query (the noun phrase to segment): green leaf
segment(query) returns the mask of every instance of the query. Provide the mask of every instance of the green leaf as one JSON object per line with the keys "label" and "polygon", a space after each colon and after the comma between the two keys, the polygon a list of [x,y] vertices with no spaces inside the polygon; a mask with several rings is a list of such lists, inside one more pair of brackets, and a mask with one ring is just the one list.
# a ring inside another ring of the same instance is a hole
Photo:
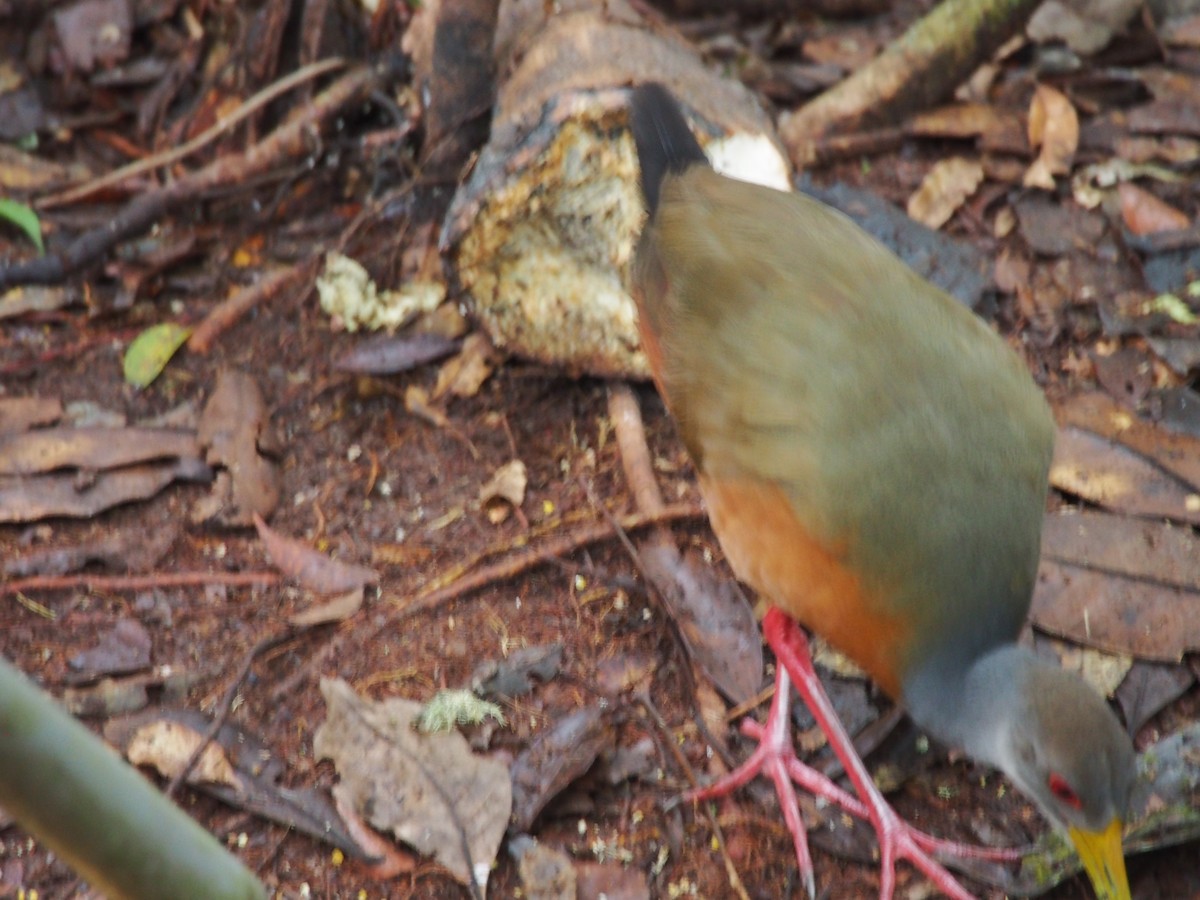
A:
{"label": "green leaf", "polygon": [[1179,324],[1188,325],[1197,324],[1200,320],[1192,310],[1178,296],[1168,293],[1159,295],[1145,305],[1147,313],[1163,313]]}
{"label": "green leaf", "polygon": [[6,220],[20,229],[32,240],[40,253],[45,254],[39,218],[32,208],[26,205],[12,200],[0,198],[0,219]]}
{"label": "green leaf", "polygon": [[147,328],[132,341],[125,354],[123,365],[125,381],[141,389],[152,383],[191,333],[190,328],[174,323],[162,323]]}

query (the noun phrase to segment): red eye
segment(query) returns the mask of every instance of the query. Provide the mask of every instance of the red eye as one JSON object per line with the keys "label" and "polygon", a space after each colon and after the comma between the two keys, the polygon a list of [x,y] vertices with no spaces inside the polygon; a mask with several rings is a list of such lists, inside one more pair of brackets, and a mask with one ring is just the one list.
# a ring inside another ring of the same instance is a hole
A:
{"label": "red eye", "polygon": [[1051,773],[1048,779],[1048,788],[1058,801],[1075,809],[1081,809],[1082,801],[1064,778],[1057,773]]}

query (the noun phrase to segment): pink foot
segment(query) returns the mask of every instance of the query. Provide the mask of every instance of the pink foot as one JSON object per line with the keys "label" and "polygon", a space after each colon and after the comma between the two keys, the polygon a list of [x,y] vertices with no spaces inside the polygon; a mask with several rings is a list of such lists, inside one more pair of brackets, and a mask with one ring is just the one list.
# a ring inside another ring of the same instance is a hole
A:
{"label": "pink foot", "polygon": [[690,792],[685,796],[691,800],[705,800],[727,795],[760,775],[768,776],[774,784],[786,825],[792,837],[800,875],[810,898],[815,896],[815,881],[813,867],[807,843],[807,833],[800,814],[793,781],[813,794],[838,804],[859,818],[868,818],[867,807],[819,771],[803,763],[796,757],[790,736],[788,707],[790,696],[790,679],[786,669],[779,665],[775,691],[765,727],[750,719],[744,720],[741,727],[743,733],[760,741],[750,756],[736,769],[708,786]]}
{"label": "pink foot", "polygon": [[[763,621],[764,634],[779,663],[775,695],[764,727],[750,720],[743,722],[742,732],[759,740],[758,746],[742,765],[713,784],[689,793],[688,799],[707,799],[726,795],[761,774],[769,776],[775,786],[788,830],[792,836],[800,875],[811,897],[815,895],[813,868],[793,783],[874,824],[880,846],[881,866],[880,898],[890,900],[894,891],[896,861],[907,858],[949,897],[967,900],[973,898],[931,854],[1009,862],[1021,857],[1020,850],[985,848],[931,837],[902,821],[876,787],[839,720],[813,668],[807,640],[795,622],[773,607]],[[826,736],[862,800],[851,795],[820,772],[801,762],[794,754],[788,721],[789,688],[792,680]]]}

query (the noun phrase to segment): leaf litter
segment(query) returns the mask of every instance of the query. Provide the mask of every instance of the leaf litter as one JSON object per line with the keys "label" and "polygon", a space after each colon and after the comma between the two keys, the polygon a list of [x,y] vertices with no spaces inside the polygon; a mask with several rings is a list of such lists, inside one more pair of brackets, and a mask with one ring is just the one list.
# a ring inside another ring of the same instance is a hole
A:
{"label": "leaf litter", "polygon": [[422,710],[422,704],[400,698],[372,701],[359,697],[344,680],[324,678],[320,686],[327,705],[327,716],[314,735],[314,755],[333,760],[341,781],[333,789],[336,798],[359,812],[373,827],[390,833],[424,854],[432,856],[478,897],[484,896],[489,873],[508,824],[512,803],[512,788],[507,767],[499,761],[472,753],[463,737],[457,732],[422,734],[413,727]]}

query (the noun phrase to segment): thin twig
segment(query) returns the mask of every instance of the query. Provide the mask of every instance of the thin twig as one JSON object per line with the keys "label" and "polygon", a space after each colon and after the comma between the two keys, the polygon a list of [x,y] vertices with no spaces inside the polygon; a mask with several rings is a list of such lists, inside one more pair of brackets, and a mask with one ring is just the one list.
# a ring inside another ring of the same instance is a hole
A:
{"label": "thin twig", "polygon": [[[592,543],[612,538],[615,534],[613,523],[597,521],[569,534],[548,540],[536,547],[523,550],[497,562],[469,574],[465,574],[448,584],[440,584],[433,589],[397,604],[402,617],[430,609],[496,582],[506,581],[537,567],[556,557],[566,555]],[[701,518],[705,515],[704,509],[695,503],[666,505],[659,514],[651,516],[640,514],[623,517],[616,521],[625,530],[637,530],[667,522]],[[390,628],[395,624],[390,621],[385,627]]]}
{"label": "thin twig", "polygon": [[[647,692],[642,691],[635,694],[634,698],[641,704],[653,722],[663,735],[665,743],[680,766],[693,789],[700,787],[697,775],[677,745],[669,728]],[[745,888],[735,865],[729,855],[721,826],[709,803],[704,803],[703,807],[722,857],[730,886],[742,900],[749,900],[749,896]]]}
{"label": "thin twig", "polygon": [[188,351],[204,354],[210,350],[214,342],[239,319],[260,303],[269,299],[295,282],[312,275],[316,264],[315,259],[265,273],[254,284],[243,287],[211,310],[194,330],[188,340]]}
{"label": "thin twig", "polygon": [[[609,521],[618,540],[626,551],[651,596],[668,624],[675,641],[688,665],[678,668],[686,683],[691,708],[695,711],[699,708],[699,693],[696,677],[696,665],[676,618],[672,613],[670,606],[663,597],[658,584],[643,562],[642,556],[626,532],[607,509],[600,504],[588,485],[582,484],[593,504]],[[731,770],[737,765],[723,743],[712,735],[703,716],[696,712],[693,716],[693,721],[703,740],[718,753],[725,765]],[[654,541],[671,541],[670,534],[661,525],[655,529]]]}
{"label": "thin twig", "polygon": [[0,289],[20,284],[53,284],[95,262],[114,244],[144,230],[167,210],[223,185],[241,182],[264,171],[280,160],[310,152],[310,136],[318,125],[370,91],[383,74],[377,68],[359,67],[346,73],[261,141],[239,154],[222,157],[162,188],[136,197],[109,222],[76,238],[60,252],[6,267],[0,266]]}
{"label": "thin twig", "polygon": [[310,64],[267,86],[245,101],[227,117],[221,119],[193,139],[178,147],[160,152],[134,162],[73,188],[40,199],[33,204],[40,209],[50,209],[67,204],[146,172],[177,162],[207,145],[286,92],[299,85],[346,66],[347,62],[339,58],[331,58]]}
{"label": "thin twig", "polygon": [[274,572],[163,572],[142,575],[124,576],[104,576],[92,574],[80,574],[64,576],[36,576],[0,583],[0,596],[43,590],[58,590],[82,588],[89,591],[141,590],[159,587],[182,587],[215,584],[234,586],[273,585],[280,581],[281,576]]}
{"label": "thin twig", "polygon": [[164,791],[167,798],[173,798],[182,784],[189,776],[199,761],[203,753],[216,736],[227,720],[232,710],[234,700],[242,684],[248,675],[255,660],[258,656],[299,633],[298,629],[290,629],[260,640],[246,655],[237,673],[229,685],[214,711],[213,720],[184,764],[174,775]]}

